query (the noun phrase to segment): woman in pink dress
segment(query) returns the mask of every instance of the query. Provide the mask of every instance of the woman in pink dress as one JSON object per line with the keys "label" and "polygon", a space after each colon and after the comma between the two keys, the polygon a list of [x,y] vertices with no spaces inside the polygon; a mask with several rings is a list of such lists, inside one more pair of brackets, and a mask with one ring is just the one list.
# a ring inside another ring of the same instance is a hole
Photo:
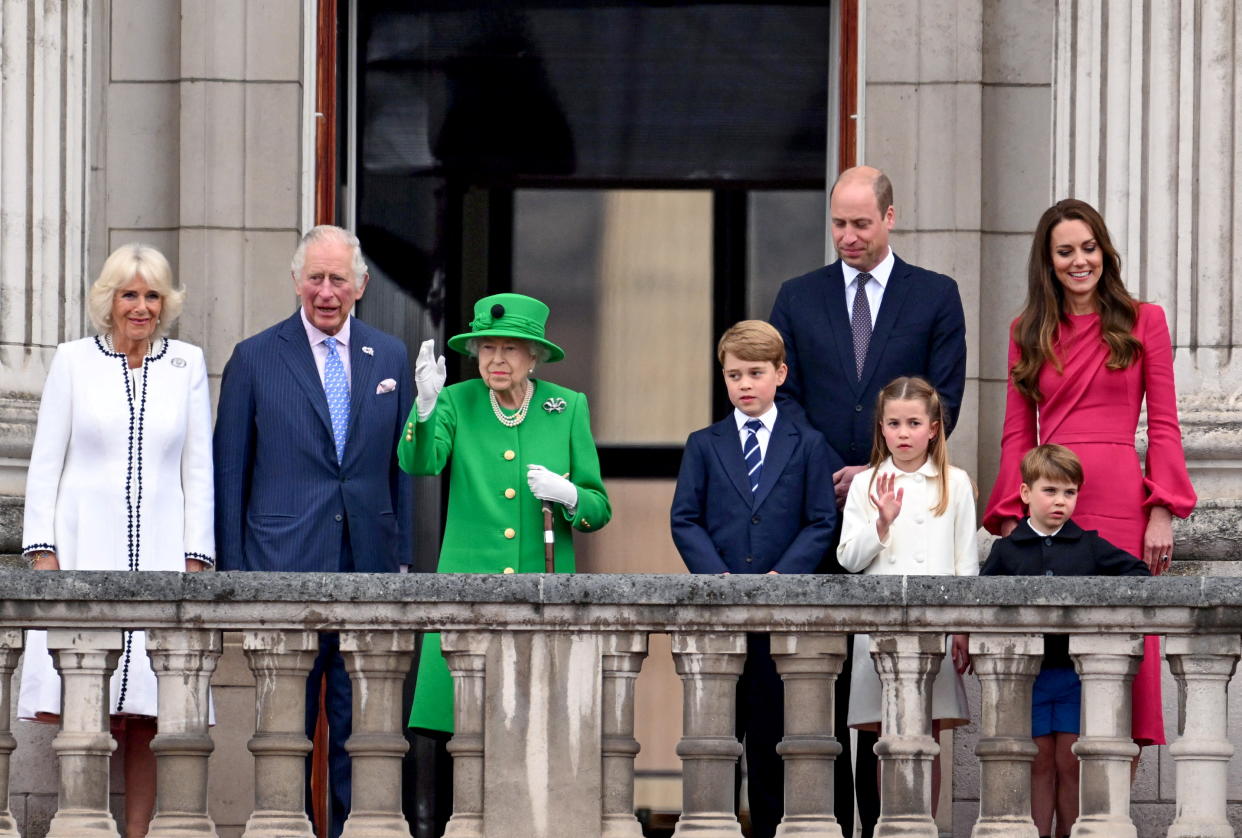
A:
{"label": "woman in pink dress", "polygon": [[[1006,536],[1026,513],[1019,498],[1019,461],[1026,451],[1040,443],[1058,443],[1072,449],[1083,462],[1085,477],[1074,518],[1083,529],[1096,530],[1109,541],[1145,561],[1155,576],[1168,568],[1173,555],[1172,516],[1187,517],[1197,501],[1187,470],[1177,413],[1171,340],[1162,308],[1134,299],[1122,284],[1119,258],[1100,213],[1081,200],[1065,199],[1045,211],[1037,226],[1029,260],[1027,304],[1011,328],[1008,389],[999,474],[987,506],[983,524],[988,531]],[[1165,744],[1161,699],[1159,637],[1147,636],[1143,661],[1134,682],[1132,736],[1139,745]],[[1140,464],[1135,445],[1135,434],[1144,397],[1147,405],[1148,439],[1145,467]]]}

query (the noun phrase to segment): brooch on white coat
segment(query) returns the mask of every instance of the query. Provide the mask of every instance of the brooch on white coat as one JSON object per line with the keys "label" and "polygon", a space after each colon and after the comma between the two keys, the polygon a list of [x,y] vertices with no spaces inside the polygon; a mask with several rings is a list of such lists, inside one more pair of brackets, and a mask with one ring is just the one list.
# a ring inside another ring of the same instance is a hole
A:
{"label": "brooch on white coat", "polygon": [[379,382],[376,390],[376,394],[383,394],[391,392],[396,388],[396,381],[390,377]]}
{"label": "brooch on white coat", "polygon": [[567,406],[566,399],[559,397],[546,399],[542,406],[544,410],[550,414],[563,412]]}
{"label": "brooch on white coat", "polygon": [[186,366],[186,361],[179,357],[175,357],[171,359],[171,365],[176,368],[182,368]]}
{"label": "brooch on white coat", "polygon": [[362,346],[361,349],[362,352],[370,356],[374,356],[374,349],[370,346]]}

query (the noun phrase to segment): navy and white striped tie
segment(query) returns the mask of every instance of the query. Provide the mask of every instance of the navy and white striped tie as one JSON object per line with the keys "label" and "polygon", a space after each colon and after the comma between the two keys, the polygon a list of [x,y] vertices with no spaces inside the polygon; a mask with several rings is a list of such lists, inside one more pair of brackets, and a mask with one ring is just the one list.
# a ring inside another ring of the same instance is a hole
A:
{"label": "navy and white striped tie", "polygon": [[758,430],[763,426],[759,419],[751,419],[743,423],[749,433],[743,446],[743,453],[747,466],[751,491],[755,492],[759,485],[763,467],[763,459],[757,435]]}

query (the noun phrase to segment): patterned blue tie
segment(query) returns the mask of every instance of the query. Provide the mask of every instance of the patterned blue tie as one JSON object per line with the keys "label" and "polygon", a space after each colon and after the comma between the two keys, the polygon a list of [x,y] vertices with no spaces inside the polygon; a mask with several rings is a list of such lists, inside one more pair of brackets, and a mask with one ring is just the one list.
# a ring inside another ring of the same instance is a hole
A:
{"label": "patterned blue tie", "polygon": [[343,363],[337,352],[337,340],[333,337],[328,337],[323,341],[328,351],[324,367],[324,387],[327,399],[338,463],[342,461],[348,432],[349,420],[350,387],[345,372]]}
{"label": "patterned blue tie", "polygon": [[756,491],[759,485],[763,467],[763,461],[757,433],[762,426],[761,420],[751,419],[744,423],[744,427],[749,431],[743,446],[743,453],[748,470],[750,485],[752,493]]}

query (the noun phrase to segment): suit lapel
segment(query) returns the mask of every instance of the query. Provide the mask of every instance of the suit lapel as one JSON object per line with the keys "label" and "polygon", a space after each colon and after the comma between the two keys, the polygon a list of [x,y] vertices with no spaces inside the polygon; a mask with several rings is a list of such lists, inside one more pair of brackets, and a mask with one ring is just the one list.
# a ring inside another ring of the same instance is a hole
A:
{"label": "suit lapel", "polygon": [[746,467],[741,448],[740,439],[733,413],[713,426],[713,447],[722,467],[748,507],[752,505],[753,499]]}
{"label": "suit lapel", "polygon": [[765,500],[789,463],[800,436],[794,424],[787,419],[782,420],[779,413],[769,438],[766,453],[763,459],[763,467],[760,483],[754,494],[754,508],[758,508]]}
{"label": "suit lapel", "polygon": [[894,256],[894,265],[884,292],[880,308],[869,344],[862,375],[858,383],[860,390],[864,389],[875,372],[901,310],[913,284],[909,276],[909,266]]}
{"label": "suit lapel", "polygon": [[[375,362],[373,343],[369,342],[368,328],[355,317],[351,322],[350,351],[350,373],[351,389],[349,423],[349,429],[345,451],[345,456],[348,460],[353,447],[352,442],[357,438],[359,433],[356,429],[360,425],[361,413],[367,392],[373,392],[377,382],[373,381]],[[363,352],[364,347],[372,350],[372,352]]]}
{"label": "suit lapel", "polygon": [[852,332],[849,313],[845,308],[844,277],[840,260],[827,267],[829,283],[822,300],[827,313],[825,320],[829,325],[830,339],[834,341],[837,349],[843,373],[842,377],[856,394],[862,387],[855,373],[855,363]]}
{"label": "suit lapel", "polygon": [[277,333],[282,342],[280,350],[281,357],[295,379],[303,389],[315,413],[319,416],[330,439],[332,435],[332,427],[325,394],[300,314],[296,313],[285,322]]}

